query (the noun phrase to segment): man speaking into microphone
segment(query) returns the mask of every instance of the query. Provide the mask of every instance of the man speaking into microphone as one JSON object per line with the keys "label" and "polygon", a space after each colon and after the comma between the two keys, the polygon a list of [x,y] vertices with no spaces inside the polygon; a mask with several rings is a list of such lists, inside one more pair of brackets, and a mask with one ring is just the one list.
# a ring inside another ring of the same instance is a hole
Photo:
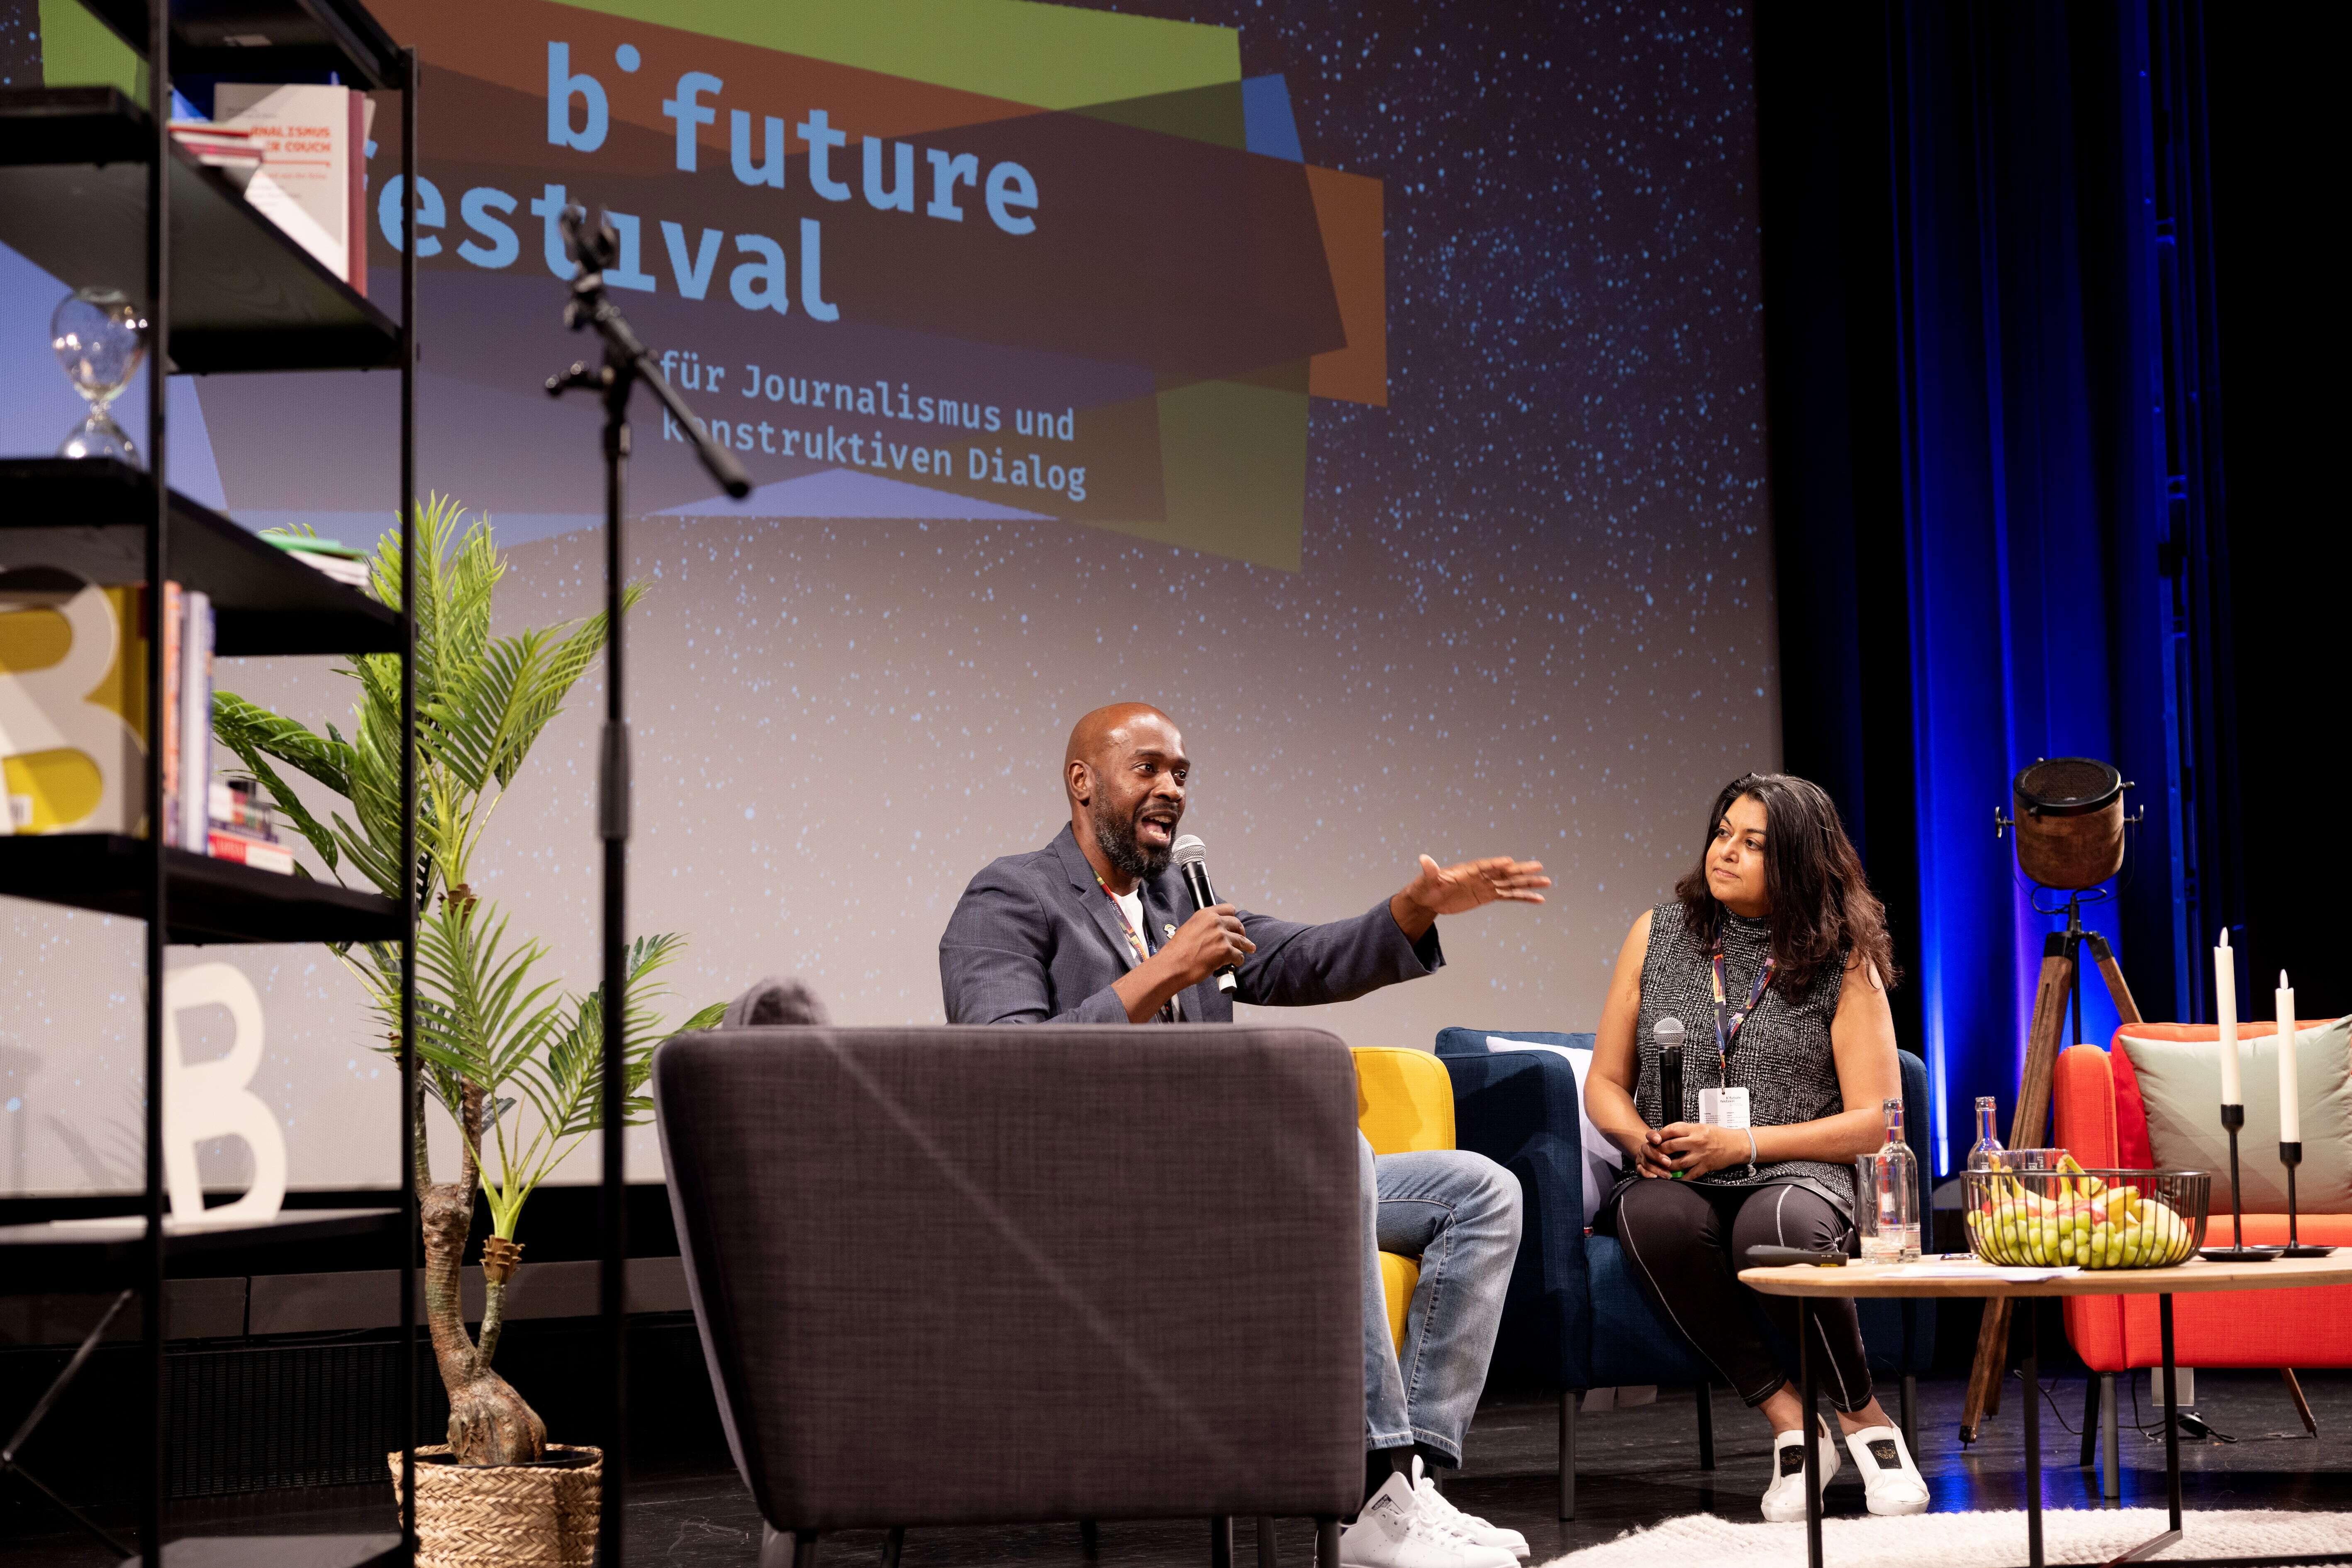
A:
{"label": "man speaking into microphone", "polygon": [[[1442,868],[1427,855],[1402,889],[1362,914],[1322,924],[1299,924],[1220,903],[1198,910],[1172,864],[1192,771],[1174,721],[1150,705],[1125,702],[1086,714],[1071,731],[1062,769],[1070,822],[1045,848],[996,859],[970,881],[940,942],[945,1014],[951,1024],[1231,1023],[1235,1000],[1267,1006],[1341,1002],[1442,967],[1436,920],[1494,902],[1542,903],[1541,864],[1501,856]],[[1417,1484],[1415,1458],[1454,1468],[1477,1402],[1518,1244],[1520,1195],[1517,1182],[1485,1156],[1453,1149],[1377,1157],[1359,1140],[1366,1213],[1364,1315],[1369,1505],[1341,1542],[1347,1568],[1493,1568],[1528,1552],[1524,1539],[1454,1510],[1433,1487]],[[1401,1354],[1391,1342],[1378,1253],[1383,1249],[1421,1258],[1422,1270]],[[1220,989],[1218,972],[1231,969],[1232,992]]]}

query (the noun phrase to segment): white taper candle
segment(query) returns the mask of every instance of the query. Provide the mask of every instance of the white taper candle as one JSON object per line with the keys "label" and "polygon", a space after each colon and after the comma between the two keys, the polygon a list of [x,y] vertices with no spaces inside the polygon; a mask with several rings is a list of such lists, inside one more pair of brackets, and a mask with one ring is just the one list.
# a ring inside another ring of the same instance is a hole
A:
{"label": "white taper candle", "polygon": [[2299,1095],[2297,1084],[2294,1014],[2294,994],[2284,971],[2281,971],[2274,999],[2278,1030],[2281,1141],[2286,1143],[2299,1143]]}
{"label": "white taper candle", "polygon": [[2219,943],[2213,951],[2215,971],[2214,995],[2220,1032],[2221,1104],[2242,1106],[2243,1102],[2238,1041],[2238,1019],[2234,984],[2234,957],[2226,926],[2221,931]]}

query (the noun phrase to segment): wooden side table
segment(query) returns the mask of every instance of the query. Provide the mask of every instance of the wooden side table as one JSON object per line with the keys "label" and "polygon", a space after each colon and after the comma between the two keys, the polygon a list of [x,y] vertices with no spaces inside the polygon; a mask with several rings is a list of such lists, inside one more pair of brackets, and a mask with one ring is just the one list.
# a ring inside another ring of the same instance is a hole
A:
{"label": "wooden side table", "polygon": [[[1744,1269],[1738,1279],[1759,1292],[1797,1298],[1803,1406],[1809,1435],[1816,1420],[1818,1362],[1809,1352],[1813,1300],[1821,1299],[1973,1297],[2006,1300],[2026,1298],[2154,1294],[2158,1296],[2169,1521],[2169,1529],[2114,1560],[2117,1563],[2141,1561],[2181,1539],[2181,1488],[2178,1440],[2172,1299],[2178,1293],[2300,1288],[2352,1283],[2352,1251],[2334,1257],[2227,1264],[2199,1259],[2170,1268],[2084,1270],[2037,1282],[2006,1280],[1988,1265],[1927,1259],[1935,1268],[1967,1272],[1927,1273],[1917,1266],[1795,1266]],[[2030,1312],[2024,1374],[2032,1386],[2022,1403],[2029,1562],[2032,1568],[2043,1566],[2037,1348]],[[1811,1568],[1822,1568],[1819,1445],[1810,1440],[1803,1445],[1806,1470],[1808,1558]],[[2352,1563],[2352,1552],[2296,1561]],[[2166,1560],[2189,1568],[2203,1560]]]}

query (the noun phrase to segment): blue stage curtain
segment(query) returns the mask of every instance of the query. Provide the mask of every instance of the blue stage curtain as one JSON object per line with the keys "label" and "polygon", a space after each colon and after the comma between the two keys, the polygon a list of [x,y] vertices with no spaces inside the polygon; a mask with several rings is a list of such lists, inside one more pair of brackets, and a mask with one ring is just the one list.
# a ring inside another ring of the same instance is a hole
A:
{"label": "blue stage curtain", "polygon": [[[1966,1151],[1973,1097],[1996,1095],[2008,1126],[2045,937],[2057,927],[1992,831],[2015,772],[2045,755],[2112,760],[2130,781],[2137,827],[2116,900],[2084,911],[2111,940],[2146,1016],[2194,1018],[2203,1005],[2197,753],[2210,751],[2215,615],[2195,589],[2227,564],[2206,521],[2220,479],[2205,423],[2214,412],[2202,198],[2196,6],[2173,4],[1978,5],[1898,0],[1882,6],[1768,6],[1758,19],[1775,500],[1790,767],[1818,775],[1842,802],[1895,920],[1909,975],[1897,1026],[1929,1062],[1940,1171]],[[2105,1041],[2116,1016],[2093,972],[2083,993],[2083,1037]]]}

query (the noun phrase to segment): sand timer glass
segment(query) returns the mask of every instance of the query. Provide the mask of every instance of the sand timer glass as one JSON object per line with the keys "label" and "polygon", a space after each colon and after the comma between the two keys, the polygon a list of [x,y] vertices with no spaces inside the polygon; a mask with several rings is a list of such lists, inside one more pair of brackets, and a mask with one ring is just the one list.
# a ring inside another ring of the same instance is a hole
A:
{"label": "sand timer glass", "polygon": [[109,406],[131,380],[144,359],[146,321],[120,290],[92,286],[79,289],[61,301],[52,315],[52,346],[69,379],[90,405],[88,416],[74,428],[58,450],[65,458],[110,458],[135,465],[140,459],[131,440],[110,415]]}

